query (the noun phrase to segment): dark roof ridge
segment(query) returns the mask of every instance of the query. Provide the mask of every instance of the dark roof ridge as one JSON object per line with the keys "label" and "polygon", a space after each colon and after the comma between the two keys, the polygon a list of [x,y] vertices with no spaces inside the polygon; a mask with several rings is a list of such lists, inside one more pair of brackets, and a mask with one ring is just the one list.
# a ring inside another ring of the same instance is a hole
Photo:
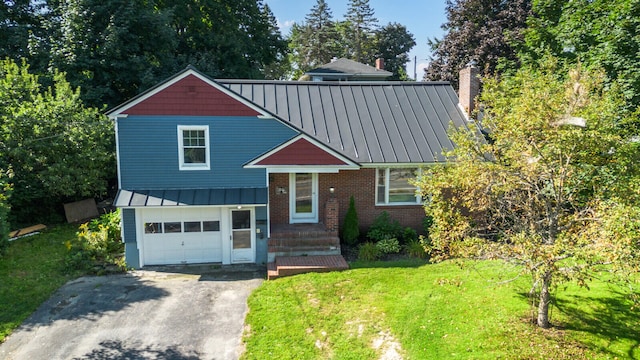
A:
{"label": "dark roof ridge", "polygon": [[217,83],[234,84],[267,84],[290,85],[301,85],[328,86],[332,85],[334,86],[338,85],[343,86],[362,86],[366,85],[368,86],[372,85],[379,86],[415,86],[438,85],[451,85],[450,81],[423,81],[419,82],[411,81],[314,81],[277,80],[264,80],[242,79],[214,79]]}

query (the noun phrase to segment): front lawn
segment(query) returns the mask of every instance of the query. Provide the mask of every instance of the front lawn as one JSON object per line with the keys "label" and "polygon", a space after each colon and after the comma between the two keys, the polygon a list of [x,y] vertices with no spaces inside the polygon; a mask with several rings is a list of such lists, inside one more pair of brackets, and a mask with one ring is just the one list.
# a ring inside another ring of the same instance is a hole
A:
{"label": "front lawn", "polygon": [[245,359],[275,358],[280,359],[395,359],[397,354],[410,359],[467,358],[482,359],[525,359],[534,358],[577,359],[640,358],[640,350],[637,337],[640,332],[640,313],[632,310],[630,301],[615,286],[603,281],[594,281],[589,290],[572,286],[555,291],[560,296],[552,309],[552,322],[557,326],[548,330],[537,329],[530,324],[531,316],[527,294],[530,285],[528,279],[522,278],[509,282],[503,282],[513,277],[516,269],[497,261],[465,262],[463,268],[452,262],[430,265],[422,263],[388,263],[381,267],[372,267],[380,264],[355,264],[362,267],[342,272],[298,275],[266,282],[250,296],[245,337],[246,346]]}
{"label": "front lawn", "polygon": [[75,225],[61,225],[40,234],[15,240],[10,243],[7,254],[0,258],[0,343],[34,311],[62,285],[81,274],[77,273],[70,274],[65,273],[64,259],[67,254],[65,242],[73,239],[78,229]]}

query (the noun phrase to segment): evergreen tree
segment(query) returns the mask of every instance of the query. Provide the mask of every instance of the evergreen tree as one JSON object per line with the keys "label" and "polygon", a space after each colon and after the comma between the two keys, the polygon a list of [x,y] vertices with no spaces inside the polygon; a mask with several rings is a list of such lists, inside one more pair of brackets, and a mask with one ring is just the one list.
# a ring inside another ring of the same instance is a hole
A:
{"label": "evergreen tree", "polygon": [[291,31],[290,40],[290,47],[292,54],[292,63],[296,64],[295,76],[300,76],[304,72],[324,64],[329,63],[334,56],[338,56],[339,43],[338,34],[336,30],[331,11],[325,0],[317,0],[317,2],[312,8],[309,14],[305,15],[305,22],[301,24],[294,24]]}
{"label": "evergreen tree", "polygon": [[377,24],[378,20],[374,17],[375,11],[369,6],[369,0],[350,0],[346,16],[345,17],[349,25],[348,47],[352,59],[359,62],[364,63],[369,59],[373,51],[373,41],[374,33],[377,29]]}
{"label": "evergreen tree", "polygon": [[359,230],[359,222],[358,217],[355,206],[354,196],[351,195],[348,209],[346,213],[343,228],[343,234],[342,238],[345,243],[351,245],[355,245],[358,241],[360,233]]}

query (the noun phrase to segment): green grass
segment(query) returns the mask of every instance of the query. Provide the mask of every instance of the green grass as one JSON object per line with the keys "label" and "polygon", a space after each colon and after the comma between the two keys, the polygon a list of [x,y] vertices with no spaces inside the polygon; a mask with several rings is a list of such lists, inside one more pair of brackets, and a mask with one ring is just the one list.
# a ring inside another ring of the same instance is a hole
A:
{"label": "green grass", "polygon": [[64,242],[75,237],[77,226],[65,225],[56,227],[34,236],[18,239],[10,243],[7,254],[0,258],[0,343],[18,326],[62,285],[81,274],[65,274],[64,258],[67,252]]}
{"label": "green grass", "polygon": [[[604,281],[593,281],[590,291],[573,285],[556,291],[558,299],[552,310],[552,322],[558,326],[548,330],[539,329],[531,325],[531,314],[527,293],[531,282],[523,277],[509,283],[518,270],[497,261],[466,262],[462,267],[453,262],[430,265],[414,261],[393,263],[355,263],[349,271],[320,274],[305,274],[266,282],[250,296],[245,336],[246,350],[244,359],[276,358],[281,359],[361,359],[378,358],[388,349],[396,349],[405,359],[437,359],[441,358],[482,359],[584,359],[640,358],[639,338],[640,316],[619,288]],[[373,346],[381,342],[382,346],[375,350]]]}

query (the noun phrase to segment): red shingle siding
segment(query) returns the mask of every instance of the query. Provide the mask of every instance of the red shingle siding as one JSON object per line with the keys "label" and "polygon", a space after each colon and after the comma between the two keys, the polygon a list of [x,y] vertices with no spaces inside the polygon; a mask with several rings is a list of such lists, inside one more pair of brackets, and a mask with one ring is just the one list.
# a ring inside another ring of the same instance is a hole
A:
{"label": "red shingle siding", "polygon": [[257,163],[256,165],[346,165],[346,163],[305,139],[299,139]]}
{"label": "red shingle siding", "polygon": [[[334,186],[335,190],[334,196],[339,200],[339,223],[341,227],[349,205],[349,198],[353,194],[362,237],[366,236],[366,233],[376,217],[386,210],[392,219],[397,221],[404,227],[410,227],[416,230],[419,234],[423,233],[422,223],[425,215],[422,205],[384,206],[375,206],[375,169],[362,169],[360,170],[344,170],[334,174],[319,174],[319,219],[325,219],[325,205],[330,196],[329,188]],[[270,219],[273,224],[286,224],[289,220],[289,174],[270,174]],[[278,187],[286,189],[288,194],[276,194]]]}
{"label": "red shingle siding", "polygon": [[251,108],[193,75],[189,75],[152,96],[126,110],[126,113],[132,115],[176,115],[199,116],[256,116],[260,114]]}

